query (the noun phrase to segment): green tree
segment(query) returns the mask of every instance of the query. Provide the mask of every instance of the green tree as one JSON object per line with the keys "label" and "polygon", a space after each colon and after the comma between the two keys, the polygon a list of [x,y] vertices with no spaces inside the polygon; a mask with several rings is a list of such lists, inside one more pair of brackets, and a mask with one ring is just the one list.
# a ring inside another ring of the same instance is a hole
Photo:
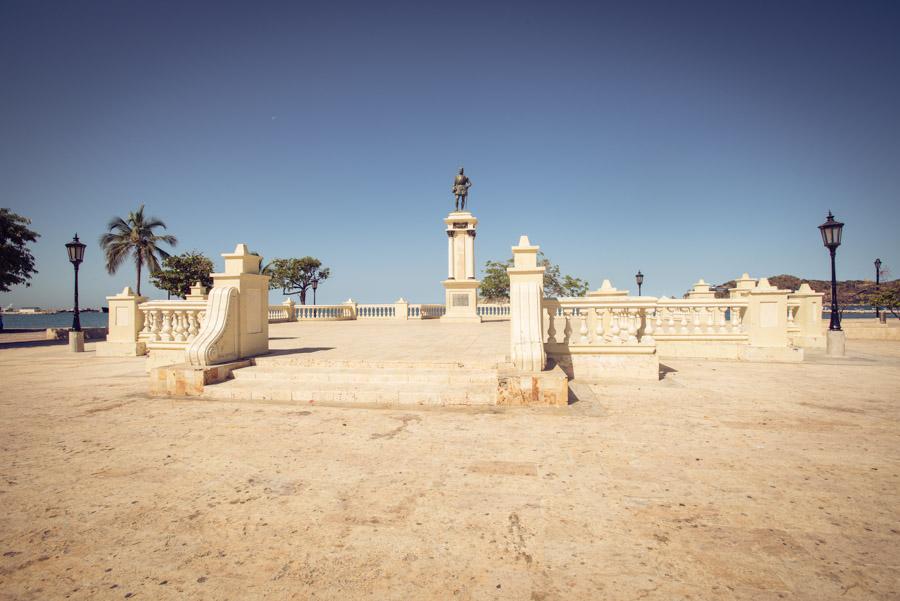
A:
{"label": "green tree", "polygon": [[[28,227],[32,223],[29,219],[14,213],[9,208],[0,208],[0,292],[8,292],[12,286],[24,284],[28,288],[32,275],[37,273],[34,258],[27,244],[36,241],[39,235]],[[2,312],[0,312],[0,331],[3,330]]]}
{"label": "green tree", "polygon": [[866,296],[866,302],[874,307],[878,307],[880,310],[889,312],[897,318],[900,319],[900,288],[900,280],[895,280],[892,282],[882,283],[880,289],[872,292]]}
{"label": "green tree", "polygon": [[198,282],[207,289],[211,288],[213,281],[211,275],[214,267],[212,260],[196,250],[177,255],[171,255],[163,259],[162,268],[152,273],[150,281],[158,289],[167,291],[171,295],[184,298],[190,293],[190,287]]}
{"label": "green tree", "polygon": [[107,232],[100,237],[100,246],[105,252],[107,272],[113,275],[127,258],[131,257],[134,261],[137,275],[136,292],[139,296],[141,292],[141,271],[146,265],[151,273],[160,270],[160,260],[169,257],[169,253],[159,247],[160,242],[174,246],[178,243],[176,237],[171,235],[158,235],[153,231],[157,228],[167,229],[165,223],[154,217],[145,217],[143,203],[137,211],[131,212],[126,219],[115,217],[107,224]]}
{"label": "green tree", "polygon": [[[540,251],[538,257],[538,265],[545,267],[543,282],[545,297],[584,296],[589,289],[589,282],[568,275],[562,276],[560,266],[553,263]],[[502,262],[490,260],[486,262],[480,288],[482,298],[491,301],[505,301],[509,299],[509,277],[506,270],[513,265],[513,258]]]}
{"label": "green tree", "polygon": [[306,305],[306,294],[314,281],[322,282],[330,276],[330,268],[322,267],[321,261],[313,257],[308,256],[300,258],[274,259],[263,269],[263,274],[270,276],[270,289],[276,289],[281,288],[284,295],[298,294],[302,305]]}

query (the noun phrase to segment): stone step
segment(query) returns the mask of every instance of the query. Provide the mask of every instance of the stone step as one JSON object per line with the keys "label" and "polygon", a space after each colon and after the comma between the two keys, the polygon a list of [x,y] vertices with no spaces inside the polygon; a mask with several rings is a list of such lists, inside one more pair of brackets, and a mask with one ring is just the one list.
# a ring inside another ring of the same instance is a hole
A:
{"label": "stone step", "polygon": [[441,370],[482,370],[487,371],[494,370],[505,362],[504,358],[498,357],[497,361],[485,362],[425,362],[403,361],[333,360],[318,360],[310,358],[302,353],[295,355],[265,355],[254,358],[254,362],[256,366],[267,369],[285,367],[319,368],[327,370],[344,369],[412,370],[418,371]]}
{"label": "stone step", "polygon": [[295,382],[317,382],[351,384],[430,384],[448,386],[454,386],[472,384],[496,384],[498,371],[436,370],[421,371],[417,370],[344,369],[270,368],[263,369],[256,367],[233,371],[234,379],[265,381],[281,380]]}
{"label": "stone step", "polygon": [[317,383],[305,384],[289,380],[255,381],[251,379],[235,380],[205,387],[203,394],[205,398],[225,400],[249,400],[311,403],[409,405],[496,405],[497,391],[496,381],[492,386],[483,384],[455,387],[437,386],[370,384],[356,386],[338,383]]}

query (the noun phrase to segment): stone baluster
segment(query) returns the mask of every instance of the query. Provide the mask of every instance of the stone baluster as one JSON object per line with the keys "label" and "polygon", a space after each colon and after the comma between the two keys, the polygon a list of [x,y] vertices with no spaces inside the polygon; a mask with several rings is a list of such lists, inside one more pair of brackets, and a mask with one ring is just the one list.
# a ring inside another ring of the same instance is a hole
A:
{"label": "stone baluster", "polygon": [[716,307],[707,307],[704,309],[707,314],[707,324],[706,330],[708,334],[714,334],[716,330],[715,323],[716,311]]}
{"label": "stone baluster", "polygon": [[659,318],[657,316],[658,312],[655,308],[647,308],[644,312],[644,331],[640,342],[646,344],[651,344],[655,342],[653,335],[655,330],[654,327],[654,321]]}
{"label": "stone baluster", "polygon": [[164,342],[170,342],[173,340],[172,329],[172,310],[162,310],[162,327],[160,333],[160,340]]}
{"label": "stone baluster", "polygon": [[635,344],[638,342],[637,333],[638,329],[637,324],[637,309],[631,308],[625,310],[627,318],[627,342],[631,344]]}
{"label": "stone baluster", "polygon": [[620,331],[619,318],[619,309],[611,309],[610,312],[611,317],[610,320],[610,341],[613,343],[617,343],[621,342],[619,338]]}
{"label": "stone baluster", "polygon": [[732,331],[735,333],[739,333],[742,331],[741,316],[741,307],[737,307],[731,306],[730,310]]}
{"label": "stone baluster", "polygon": [[153,340],[153,337],[155,325],[155,312],[152,310],[144,310],[144,324],[140,336],[148,340]]}
{"label": "stone baluster", "polygon": [[717,308],[718,316],[717,314],[719,329],[718,327],[718,332],[725,335],[728,331],[726,323],[726,307],[721,306]]}
{"label": "stone baluster", "polygon": [[198,317],[200,312],[193,312],[193,311],[188,314],[188,329],[187,333],[188,337],[188,340],[191,340],[196,337],[196,336],[199,331],[199,321]]}
{"label": "stone baluster", "polygon": [[174,312],[173,316],[174,320],[173,336],[175,341],[180,342],[185,342],[187,339],[187,330],[185,321],[186,315],[184,311],[179,310]]}
{"label": "stone baluster", "polygon": [[701,324],[700,319],[700,313],[702,309],[699,307],[695,307],[689,310],[692,314],[692,321],[693,327],[692,332],[695,334],[701,334],[702,332]]}
{"label": "stone baluster", "polygon": [[571,341],[572,329],[571,324],[571,320],[573,311],[571,308],[563,309],[563,318],[564,322],[563,333],[563,343],[568,345]]}
{"label": "stone baluster", "polygon": [[675,309],[672,307],[668,307],[666,311],[667,311],[668,319],[667,318],[668,332],[670,334],[676,334],[675,315]]}
{"label": "stone baluster", "polygon": [[587,344],[591,341],[589,335],[590,331],[588,327],[588,311],[584,311],[580,316],[580,325],[579,329],[580,339],[579,339],[581,344]]}
{"label": "stone baluster", "polygon": [[689,334],[688,323],[688,319],[687,317],[690,310],[689,308],[682,308],[680,312],[681,312],[681,319],[680,323],[681,325],[679,333],[684,334]]}
{"label": "stone baluster", "polygon": [[598,309],[594,309],[595,323],[595,341],[597,344],[601,344],[605,341],[604,336],[604,332],[603,321],[606,313],[605,309],[596,308]]}

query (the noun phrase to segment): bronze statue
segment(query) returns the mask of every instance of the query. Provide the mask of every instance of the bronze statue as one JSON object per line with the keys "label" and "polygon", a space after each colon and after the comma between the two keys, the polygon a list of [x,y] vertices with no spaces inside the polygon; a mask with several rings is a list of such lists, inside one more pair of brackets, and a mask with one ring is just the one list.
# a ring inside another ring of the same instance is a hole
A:
{"label": "bronze statue", "polygon": [[458,175],[456,175],[451,191],[455,195],[456,207],[455,211],[465,211],[465,209],[468,191],[472,184],[471,180],[464,174],[464,169],[460,167]]}

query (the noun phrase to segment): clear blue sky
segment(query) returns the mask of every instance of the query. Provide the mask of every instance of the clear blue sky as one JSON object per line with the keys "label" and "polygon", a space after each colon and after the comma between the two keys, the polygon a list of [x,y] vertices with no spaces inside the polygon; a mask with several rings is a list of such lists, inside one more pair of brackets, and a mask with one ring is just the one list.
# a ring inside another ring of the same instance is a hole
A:
{"label": "clear blue sky", "polygon": [[29,217],[42,237],[34,249],[40,271],[30,289],[20,287],[0,298],[2,305],[69,306],[72,273],[63,245],[77,231],[89,245],[82,273],[82,304],[95,306],[135,278],[130,264],[113,277],[105,273],[97,240],[109,218],[144,204],[181,239],[176,251],[197,249],[215,258],[241,241],[268,258],[315,254],[335,273],[320,290],[319,302],[389,302],[401,295],[415,302],[440,301],[447,257],[442,219],[452,206],[451,179],[461,163],[472,179],[471,208],[480,220],[477,261],[506,258],[520,234],[527,233],[565,273],[634,290],[634,272],[646,273],[645,294],[681,294],[699,277],[719,283],[747,271],[755,276],[789,273],[812,278],[828,278],[828,259],[816,228],[829,209],[848,224],[839,254],[839,278],[872,278],[876,255],[900,276],[900,4],[893,2],[508,2],[357,2],[65,2],[0,0],[0,204]]}

